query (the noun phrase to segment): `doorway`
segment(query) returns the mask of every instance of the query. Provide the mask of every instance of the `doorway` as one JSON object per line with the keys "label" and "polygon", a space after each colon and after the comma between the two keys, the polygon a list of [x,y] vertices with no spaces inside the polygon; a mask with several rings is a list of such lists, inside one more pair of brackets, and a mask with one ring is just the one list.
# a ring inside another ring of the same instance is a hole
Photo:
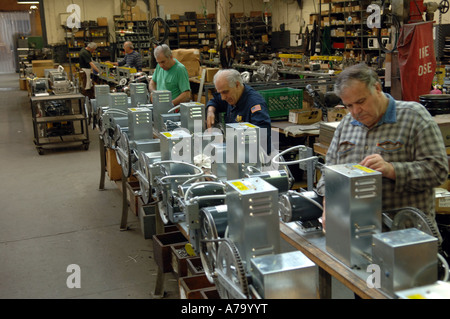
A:
{"label": "doorway", "polygon": [[21,52],[17,50],[19,36],[28,36],[31,32],[30,14],[27,12],[0,12],[0,73],[13,73],[16,71],[18,54]]}

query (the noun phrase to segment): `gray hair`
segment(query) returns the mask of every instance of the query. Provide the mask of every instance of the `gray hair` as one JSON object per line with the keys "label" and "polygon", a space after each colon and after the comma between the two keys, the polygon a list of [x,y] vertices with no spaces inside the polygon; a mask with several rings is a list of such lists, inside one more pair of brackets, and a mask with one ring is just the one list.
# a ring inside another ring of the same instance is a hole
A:
{"label": "gray hair", "polygon": [[376,83],[380,83],[377,73],[371,68],[364,63],[360,63],[347,68],[346,68],[339,74],[334,85],[334,93],[339,97],[342,92],[342,90],[350,86],[352,81],[358,81],[366,84],[367,88],[371,90],[375,88]]}
{"label": "gray hair", "polygon": [[91,42],[86,46],[91,49],[96,49],[97,48],[97,44],[95,42]]}
{"label": "gray hair", "polygon": [[124,44],[124,48],[127,46],[132,49],[134,49],[134,46],[132,42],[130,41],[126,41]]}
{"label": "gray hair", "polygon": [[171,50],[167,44],[163,44],[161,45],[156,47],[154,51],[154,55],[156,59],[160,54],[161,53],[163,53],[165,57],[169,58],[173,55],[172,54]]}
{"label": "gray hair", "polygon": [[235,87],[238,81],[242,87],[243,81],[240,72],[234,69],[220,69],[214,76],[213,80],[214,84],[215,84],[218,78],[222,76],[224,76],[227,80],[229,87]]}

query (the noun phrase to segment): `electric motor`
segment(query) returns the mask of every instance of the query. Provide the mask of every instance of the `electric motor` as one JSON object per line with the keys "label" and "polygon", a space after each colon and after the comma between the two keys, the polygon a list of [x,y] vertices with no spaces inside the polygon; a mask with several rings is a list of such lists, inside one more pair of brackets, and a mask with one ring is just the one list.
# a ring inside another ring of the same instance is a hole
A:
{"label": "electric motor", "polygon": [[307,191],[299,193],[294,191],[289,191],[289,192],[280,196],[279,203],[279,213],[283,221],[286,222],[299,221],[304,222],[317,219],[321,217],[323,210],[313,203],[314,200],[317,204],[322,205],[322,198],[313,191]]}

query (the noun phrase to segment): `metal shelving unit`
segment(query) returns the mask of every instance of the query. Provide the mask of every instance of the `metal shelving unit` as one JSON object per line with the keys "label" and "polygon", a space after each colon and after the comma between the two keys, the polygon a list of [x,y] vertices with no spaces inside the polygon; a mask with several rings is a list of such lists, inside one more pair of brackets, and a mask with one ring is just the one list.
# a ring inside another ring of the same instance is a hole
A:
{"label": "metal shelving unit", "polygon": [[148,21],[144,20],[127,20],[120,16],[115,16],[114,19],[115,33],[116,43],[117,45],[115,55],[116,53],[116,60],[121,59],[126,55],[123,50],[123,46],[126,41],[130,41],[134,44],[134,49],[141,54],[143,63],[146,59],[144,58],[148,56],[151,49],[151,37],[149,29]]}
{"label": "metal shelving unit", "polygon": [[[319,22],[322,32],[327,25],[330,28],[331,50],[334,54],[343,54],[347,52],[353,51],[354,57],[361,56],[364,58],[367,56],[374,57],[380,57],[383,53],[377,39],[377,32],[385,32],[379,29],[374,30],[367,27],[367,18],[370,13],[366,12],[367,5],[371,3],[368,1],[342,0],[344,1],[328,1],[320,0]],[[326,10],[321,9],[326,8]]]}
{"label": "metal shelving unit", "polygon": [[180,19],[165,20],[169,28],[169,36],[168,34],[169,45],[172,49],[183,48],[198,48],[203,52],[207,52],[209,49],[214,47],[216,38],[216,19],[202,18],[188,19],[184,17],[180,17]]}

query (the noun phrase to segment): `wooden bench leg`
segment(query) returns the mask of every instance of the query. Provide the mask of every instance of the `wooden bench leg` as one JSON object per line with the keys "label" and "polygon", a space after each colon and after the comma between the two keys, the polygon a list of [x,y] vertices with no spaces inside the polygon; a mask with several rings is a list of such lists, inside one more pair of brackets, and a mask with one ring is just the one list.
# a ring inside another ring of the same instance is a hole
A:
{"label": "wooden bench leg", "polygon": [[320,300],[321,299],[331,299],[331,286],[332,278],[330,274],[326,272],[323,268],[319,267],[318,282],[319,287],[318,292]]}
{"label": "wooden bench leg", "polygon": [[100,156],[101,172],[99,188],[100,190],[104,190],[105,179],[106,165],[106,155],[105,144],[99,133],[99,142]]}

